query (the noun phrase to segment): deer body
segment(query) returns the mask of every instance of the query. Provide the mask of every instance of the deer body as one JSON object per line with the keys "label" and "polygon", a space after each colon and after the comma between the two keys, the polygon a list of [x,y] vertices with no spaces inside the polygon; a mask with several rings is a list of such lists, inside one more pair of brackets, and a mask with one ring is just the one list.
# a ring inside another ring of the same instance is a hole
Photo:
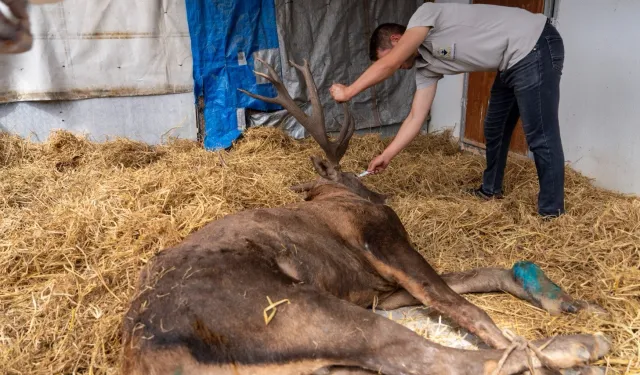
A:
{"label": "deer body", "polygon": [[[311,201],[280,208],[245,211],[209,224],[177,246],[160,253],[143,278],[140,295],[130,311],[144,311],[126,322],[124,332],[132,332],[135,326],[152,319],[163,324],[152,329],[145,328],[131,338],[126,348],[134,341],[143,348],[152,344],[141,339],[145,336],[168,337],[166,344],[168,348],[180,347],[187,337],[203,342],[191,346],[189,350],[210,349],[191,354],[216,364],[227,361],[225,346],[235,349],[231,357],[239,363],[249,363],[256,357],[275,363],[294,361],[299,354],[295,348],[278,353],[272,351],[279,342],[288,341],[311,329],[322,332],[325,321],[315,320],[304,310],[314,305],[313,310],[328,308],[325,301],[344,300],[362,307],[370,306],[375,297],[383,299],[398,288],[397,283],[380,275],[364,256],[367,231],[374,242],[378,237],[395,236],[403,243],[406,237],[393,212],[384,206],[374,204],[338,187],[327,185],[319,188],[325,192]],[[267,296],[273,301],[288,299],[290,304],[280,305],[273,320],[267,326],[263,318],[263,311],[269,304]],[[206,340],[215,333],[221,347],[210,348]],[[193,326],[197,320],[208,329],[206,335]],[[318,332],[314,340],[320,343],[326,338]],[[389,219],[389,225],[379,226],[384,219]],[[335,350],[345,350],[343,345]]]}
{"label": "deer body", "polygon": [[[483,311],[463,298],[459,293],[506,291],[552,311],[587,306],[563,293],[561,300],[551,302],[529,292],[513,276],[510,270],[482,269],[440,276],[411,245],[401,221],[392,209],[384,204],[384,197],[366,188],[354,174],[341,172],[338,163],[345,150],[353,130],[348,117],[338,142],[330,144],[326,138],[319,140],[330,161],[312,158],[320,179],[294,188],[306,194],[305,201],[283,207],[242,211],[211,223],[189,236],[181,243],[158,254],[142,272],[138,289],[123,323],[123,374],[372,374],[492,374],[518,374],[530,366],[524,347],[517,348],[500,361],[511,343]],[[467,351],[447,348],[428,341],[399,324],[366,310],[375,300],[382,309],[424,304],[448,316],[495,348],[491,350]],[[545,348],[545,357],[531,362],[537,374],[553,373],[542,369],[543,365],[565,368],[584,365],[608,352],[608,342],[600,336],[576,335],[557,338]],[[271,320],[267,322],[263,315],[272,302],[278,304]],[[311,75],[305,63],[304,73],[313,98]],[[597,373],[585,366],[583,374]],[[315,128],[314,139],[324,132]]]}

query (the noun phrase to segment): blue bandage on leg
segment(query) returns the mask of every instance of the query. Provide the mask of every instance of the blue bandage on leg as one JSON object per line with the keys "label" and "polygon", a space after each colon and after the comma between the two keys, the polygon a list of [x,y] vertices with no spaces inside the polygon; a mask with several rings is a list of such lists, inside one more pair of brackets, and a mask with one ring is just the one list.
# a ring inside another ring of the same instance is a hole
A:
{"label": "blue bandage on leg", "polygon": [[536,298],[546,298],[554,300],[563,295],[562,289],[548,278],[539,266],[532,262],[528,261],[520,261],[515,263],[512,269],[513,277],[525,290],[528,293]]}

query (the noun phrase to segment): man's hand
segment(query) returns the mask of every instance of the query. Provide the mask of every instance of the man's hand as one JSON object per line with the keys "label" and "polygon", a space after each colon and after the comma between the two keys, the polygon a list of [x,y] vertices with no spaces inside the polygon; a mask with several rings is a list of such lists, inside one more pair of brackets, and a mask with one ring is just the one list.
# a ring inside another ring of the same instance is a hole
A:
{"label": "man's hand", "polygon": [[368,167],[367,171],[373,173],[379,173],[385,170],[386,168],[389,164],[391,160],[391,158],[387,156],[383,153],[374,158],[370,163]]}
{"label": "man's hand", "polygon": [[346,86],[342,84],[333,84],[329,90],[331,95],[335,101],[340,103],[349,101],[352,97],[349,92],[349,88]]}
{"label": "man's hand", "polygon": [[436,92],[437,82],[429,87],[417,90],[414,96],[411,111],[408,116],[404,121],[396,136],[389,146],[384,150],[382,154],[378,156],[371,161],[367,170],[372,173],[378,173],[383,171],[389,164],[392,159],[417,136],[431,107]]}

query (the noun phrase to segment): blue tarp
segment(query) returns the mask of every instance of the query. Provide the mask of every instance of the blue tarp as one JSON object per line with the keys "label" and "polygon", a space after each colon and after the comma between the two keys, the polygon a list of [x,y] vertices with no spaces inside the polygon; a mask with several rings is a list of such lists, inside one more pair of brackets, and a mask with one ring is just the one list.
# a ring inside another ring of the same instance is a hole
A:
{"label": "blue tarp", "polygon": [[193,62],[194,90],[196,103],[199,97],[204,97],[204,147],[208,149],[228,148],[241,134],[238,124],[237,108],[249,108],[264,111],[279,110],[280,106],[266,103],[249,97],[236,90],[242,88],[265,96],[275,96],[275,90],[271,84],[257,84],[254,72],[254,53],[261,50],[278,48],[278,37],[276,23],[274,0],[186,0],[187,16],[191,39]]}

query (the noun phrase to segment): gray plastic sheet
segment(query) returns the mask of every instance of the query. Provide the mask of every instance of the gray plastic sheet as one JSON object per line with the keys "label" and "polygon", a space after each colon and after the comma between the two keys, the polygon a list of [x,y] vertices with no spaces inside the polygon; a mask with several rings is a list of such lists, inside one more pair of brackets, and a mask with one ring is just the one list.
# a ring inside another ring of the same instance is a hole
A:
{"label": "gray plastic sheet", "polygon": [[[369,37],[377,25],[388,22],[407,24],[414,11],[422,4],[422,0],[405,1],[399,0],[299,0],[275,0],[279,45],[279,60],[275,50],[266,51],[262,59],[281,68],[283,82],[294,100],[309,114],[311,110],[302,76],[290,63],[290,59],[299,64],[305,59],[309,61],[315,82],[324,108],[327,131],[338,131],[343,114],[342,107],[330,97],[329,88],[335,82],[350,84],[371,64],[368,55]],[[409,112],[415,87],[415,71],[397,71],[392,77],[354,97],[350,103],[350,109],[355,120],[356,130],[396,124],[402,122]],[[247,116],[249,126],[281,126],[294,138],[303,138],[306,131],[285,110],[269,113],[253,112]],[[265,70],[258,65],[258,71]]]}

